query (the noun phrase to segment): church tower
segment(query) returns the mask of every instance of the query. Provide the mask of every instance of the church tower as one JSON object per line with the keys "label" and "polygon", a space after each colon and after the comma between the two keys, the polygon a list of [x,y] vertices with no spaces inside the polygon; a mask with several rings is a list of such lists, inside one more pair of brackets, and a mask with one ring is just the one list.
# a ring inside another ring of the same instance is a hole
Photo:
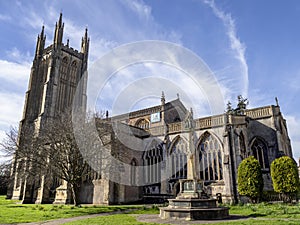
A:
{"label": "church tower", "polygon": [[[74,106],[79,109],[85,112],[87,99],[86,93],[87,77],[87,70],[89,46],[88,30],[86,28],[81,44],[81,51],[76,50],[69,46],[69,39],[65,45],[63,41],[64,24],[62,20],[62,12],[55,27],[53,43],[49,46],[45,48],[46,36],[44,33],[44,25],[37,38],[36,49],[31,71],[28,88],[25,99],[22,119],[19,126],[19,145],[21,149],[25,142],[23,133],[31,137],[38,134],[42,131],[42,127],[47,125],[47,121],[58,117],[63,113],[69,110]],[[23,202],[34,202],[37,197],[36,185],[32,179],[30,180],[21,176],[20,170],[24,170],[24,165],[18,157],[18,153],[16,152],[12,170],[13,183],[8,196],[14,199],[23,199]],[[75,92],[77,93],[76,101],[74,100]],[[49,194],[43,194],[47,199]]]}

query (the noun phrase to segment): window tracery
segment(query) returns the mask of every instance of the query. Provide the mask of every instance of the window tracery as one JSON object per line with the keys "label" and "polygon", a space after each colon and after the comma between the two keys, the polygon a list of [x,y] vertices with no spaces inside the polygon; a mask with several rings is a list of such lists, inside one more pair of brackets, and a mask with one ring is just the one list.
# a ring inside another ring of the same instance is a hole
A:
{"label": "window tracery", "polygon": [[218,181],[223,179],[223,170],[222,165],[223,161],[222,160],[221,147],[219,143],[216,138],[214,138],[211,134],[207,133],[206,133],[200,143],[198,147],[199,160],[200,178],[201,179],[205,181]]}
{"label": "window tracery", "polygon": [[259,138],[255,138],[254,142],[252,143],[251,150],[253,155],[259,162],[262,169],[266,169],[269,168],[268,154],[267,156],[268,151],[267,146],[264,141]]}
{"label": "window tracery", "polygon": [[182,138],[178,138],[172,147],[171,152],[171,174],[173,179],[183,179],[187,178],[187,154],[188,148],[187,144]]}
{"label": "window tracery", "polygon": [[144,119],[139,119],[141,120],[138,120],[135,126],[143,129],[149,129],[150,127],[150,122],[148,120]]}

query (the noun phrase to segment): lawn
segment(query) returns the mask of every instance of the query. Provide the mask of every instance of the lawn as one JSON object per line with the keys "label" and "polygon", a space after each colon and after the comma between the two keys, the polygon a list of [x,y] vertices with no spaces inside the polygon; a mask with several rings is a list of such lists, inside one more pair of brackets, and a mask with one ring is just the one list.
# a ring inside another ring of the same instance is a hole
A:
{"label": "lawn", "polygon": [[[259,225],[279,225],[286,224],[284,225],[300,224],[300,204],[294,205],[278,204],[280,203],[274,204],[261,203],[259,204],[252,204],[242,205],[230,206],[230,215],[237,215],[244,216],[249,218],[245,220],[239,220],[227,222],[217,222],[213,224],[223,225],[232,224],[250,225],[254,224]],[[151,212],[148,210],[143,211],[141,210],[127,214],[112,215],[103,217],[98,217],[70,222],[65,224],[71,225],[100,224],[98,225],[105,224],[116,225],[120,224],[124,225],[128,224],[139,225],[146,224],[150,225],[150,223],[143,223],[136,220],[136,215],[131,215],[129,214],[144,213],[154,213],[158,215],[159,211],[154,208]]]}
{"label": "lawn", "polygon": [[[18,201],[6,200],[4,196],[0,196],[0,224],[6,224],[30,222],[42,221],[62,218],[66,218],[84,215],[115,211],[118,210],[123,210],[131,208],[140,208],[139,210],[129,213],[125,213],[114,215],[105,216],[75,221],[67,224],[75,224],[79,225],[84,224],[106,224],[115,225],[120,224],[124,225],[129,224],[138,225],[145,224],[152,225],[149,223],[143,223],[136,220],[137,214],[155,214],[158,216],[159,211],[157,207],[147,208],[141,205],[139,206],[87,206],[77,207],[70,205],[43,205],[23,204],[19,204]],[[239,215],[249,217],[247,220],[239,220],[228,222],[229,221],[222,222],[218,221],[214,224],[239,224],[250,225],[254,224],[263,225],[300,224],[300,204],[289,205],[283,204],[273,204],[262,203],[258,204],[251,204],[230,206],[230,215]]]}
{"label": "lawn", "polygon": [[19,204],[19,201],[10,200],[6,200],[4,196],[0,196],[0,224],[5,224],[20,223],[31,222],[42,221],[61,218],[66,218],[85,215],[123,210],[131,208],[141,208],[144,206],[87,206],[77,207],[70,205],[59,205],[45,204],[41,205],[27,204]]}

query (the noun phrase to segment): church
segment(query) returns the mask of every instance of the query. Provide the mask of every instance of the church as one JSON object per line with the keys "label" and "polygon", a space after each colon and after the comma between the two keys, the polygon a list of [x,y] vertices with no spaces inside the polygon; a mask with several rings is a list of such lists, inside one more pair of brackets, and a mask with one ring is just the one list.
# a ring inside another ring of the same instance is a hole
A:
{"label": "church", "polygon": [[[223,202],[237,202],[240,197],[237,188],[237,170],[240,162],[252,154],[260,163],[262,170],[264,182],[264,190],[273,190],[270,172],[270,165],[273,160],[283,155],[292,156],[292,151],[286,123],[278,103],[257,108],[247,109],[246,99],[240,96],[235,108],[227,107],[227,111],[222,114],[199,118],[194,118],[192,109],[187,109],[179,97],[166,103],[165,93],[161,93],[161,101],[154,106],[120,115],[106,118],[108,125],[116,120],[121,127],[129,128],[130,132],[125,138],[133,143],[138,143],[138,152],[128,146],[116,135],[116,139],[111,147],[113,151],[128,152],[122,161],[129,166],[119,170],[117,174],[119,181],[112,175],[103,177],[100,172],[94,171],[92,176],[82,178],[80,197],[82,203],[99,204],[117,204],[137,202],[147,199],[154,201],[164,197],[173,198],[178,192],[178,180],[187,177],[187,159],[189,151],[195,152],[195,175],[202,180],[207,193],[212,197],[221,196]],[[69,46],[69,41],[64,45],[63,40],[64,24],[61,13],[59,19],[56,24],[53,43],[49,46],[45,46],[44,26],[38,36],[35,55],[32,65],[28,89],[26,93],[23,115],[19,128],[19,134],[25,125],[31,127],[33,135],[39,132],[46,124],[47,120],[57,117],[67,108],[71,106],[76,88],[80,91],[76,104],[85,110],[87,102],[86,87],[88,80],[79,81],[87,71],[89,47],[90,43],[87,30],[83,35],[80,50],[76,50]],[[15,156],[12,168],[12,185],[7,194],[8,198],[23,200],[24,203],[70,203],[71,199],[67,182],[62,182],[50,189],[43,185],[43,175],[37,184],[31,182],[28,176],[21,175],[24,168],[19,159]],[[20,135],[19,145],[25,144]]]}

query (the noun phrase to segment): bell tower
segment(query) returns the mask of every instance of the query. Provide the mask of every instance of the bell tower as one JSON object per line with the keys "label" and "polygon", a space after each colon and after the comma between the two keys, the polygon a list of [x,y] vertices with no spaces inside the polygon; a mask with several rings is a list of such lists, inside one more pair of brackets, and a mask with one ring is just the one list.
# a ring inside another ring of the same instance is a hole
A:
{"label": "bell tower", "polygon": [[[44,33],[44,25],[37,39],[35,54],[33,61],[29,80],[28,89],[26,93],[22,119],[19,126],[19,135],[18,140],[20,149],[26,145],[24,137],[25,131],[27,138],[35,136],[42,132],[43,127],[47,126],[47,121],[58,117],[64,113],[69,111],[74,105],[85,113],[86,107],[86,101],[87,69],[88,61],[89,43],[88,30],[86,29],[83,38],[82,36],[81,50],[79,51],[69,46],[69,39],[65,45],[63,42],[64,25],[61,12],[59,18],[56,23],[55,28],[53,42],[50,46],[45,47],[46,36]],[[12,168],[12,178],[13,182],[11,190],[7,194],[14,199],[22,199],[24,203],[32,203],[36,201],[43,202],[49,202],[50,197],[49,188],[40,186],[45,182],[41,181],[44,177],[40,178],[30,177],[23,177],[24,171],[30,168],[24,167],[24,163],[20,163],[23,159],[18,159],[18,152],[16,152]],[[76,97],[76,101],[74,101],[75,93],[79,93]]]}

